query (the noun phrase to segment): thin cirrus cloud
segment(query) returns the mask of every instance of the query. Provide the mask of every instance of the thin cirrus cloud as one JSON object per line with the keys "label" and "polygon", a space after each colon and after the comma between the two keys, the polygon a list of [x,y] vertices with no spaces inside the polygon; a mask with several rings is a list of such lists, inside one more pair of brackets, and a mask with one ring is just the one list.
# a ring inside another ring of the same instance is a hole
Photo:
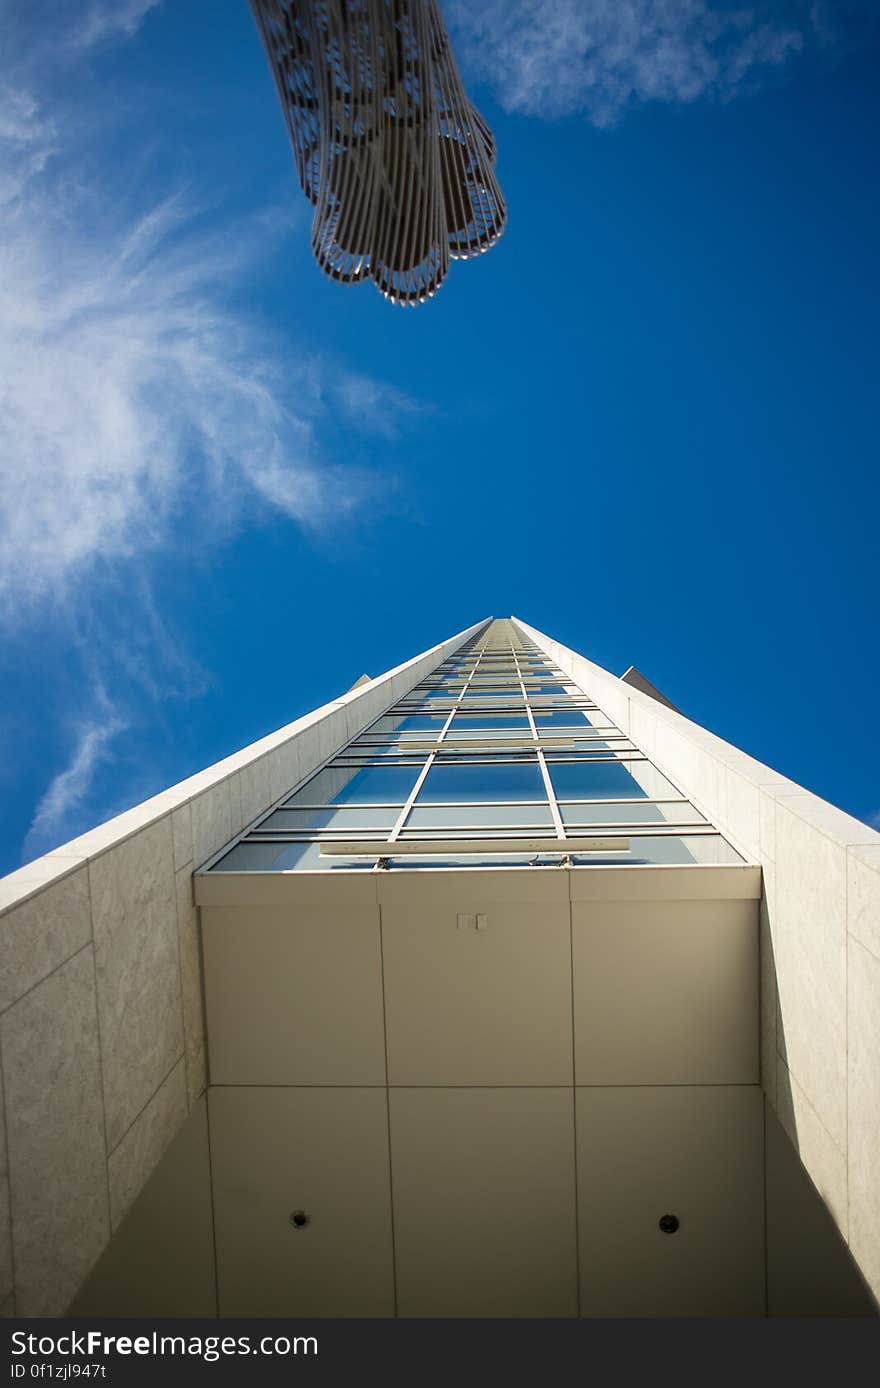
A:
{"label": "thin cirrus cloud", "polygon": [[118,36],[131,37],[138,29],[147,13],[159,5],[162,0],[104,0],[93,0],[86,7],[70,32],[69,41],[74,47],[89,48],[105,40]]}
{"label": "thin cirrus cloud", "polygon": [[[174,564],[203,536],[211,543],[275,513],[316,534],[375,509],[362,504],[386,491],[387,478],[335,462],[333,441],[340,428],[381,435],[418,408],[390,386],[296,347],[236,303],[280,218],[264,210],[231,224],[176,190],[151,205],[125,210],[102,177],[102,121],[64,107],[65,74],[86,71],[98,48],[130,40],[157,0],[95,0],[86,7],[69,0],[50,0],[39,17],[23,0],[0,0],[0,21],[9,38],[0,72],[0,625],[7,640],[26,641],[33,620],[43,621],[80,671],[52,731],[67,753],[37,804],[24,849],[27,856],[50,848],[107,811],[94,803],[96,774],[114,759],[119,735],[162,699],[195,697],[211,678],[177,652],[149,583],[150,562],[160,556]],[[197,507],[198,537],[190,523]]]}
{"label": "thin cirrus cloud", "polygon": [[290,354],[286,343],[267,349],[267,331],[226,305],[219,288],[246,273],[247,235],[209,237],[187,229],[187,211],[174,196],[112,234],[96,235],[94,226],[71,223],[71,200],[65,197],[63,215],[42,171],[26,182],[7,209],[0,300],[0,594],[7,619],[28,600],[44,598],[87,576],[93,562],[127,561],[177,539],[194,495],[212,536],[268,505],[301,524],[318,528],[357,506],[370,482],[325,458],[318,431],[330,395],[358,427],[375,432],[384,416],[401,416],[402,400],[384,384],[334,371],[319,359]]}
{"label": "thin cirrus cloud", "polygon": [[[81,151],[64,133],[67,113],[54,102],[51,115],[36,93],[103,43],[130,37],[158,0],[93,0],[87,8],[52,1],[51,49],[39,52],[43,24],[0,76],[0,618],[11,622],[34,600],[48,599],[87,577],[94,563],[124,562],[178,540],[193,495],[211,539],[270,508],[311,529],[337,523],[379,488],[379,479],[335,464],[321,425],[333,415],[360,432],[387,434],[418,408],[392,387],[290,344],[234,305],[228,289],[240,290],[265,250],[274,219],[264,210],[233,226],[203,216],[177,192],[128,216],[112,212],[114,197],[91,176],[96,150]],[[0,0],[0,16],[22,16],[19,0]]]}
{"label": "thin cirrus cloud", "polygon": [[77,723],[73,729],[73,748],[67,766],[53,778],[38,802],[23,847],[23,860],[27,861],[55,845],[67,825],[76,832],[78,811],[89,793],[96,772],[102,763],[112,757],[112,742],[129,727],[127,719],[122,716],[103,690],[97,689],[94,696],[94,709],[88,718]]}
{"label": "thin cirrus cloud", "polygon": [[599,128],[614,126],[629,107],[646,102],[690,103],[704,97],[729,98],[772,68],[780,68],[813,38],[825,43],[834,35],[834,20],[827,4],[796,0],[737,8],[707,0],[484,0],[477,6],[466,0],[450,0],[448,10],[464,66],[489,83],[506,111],[552,118],[581,114]]}

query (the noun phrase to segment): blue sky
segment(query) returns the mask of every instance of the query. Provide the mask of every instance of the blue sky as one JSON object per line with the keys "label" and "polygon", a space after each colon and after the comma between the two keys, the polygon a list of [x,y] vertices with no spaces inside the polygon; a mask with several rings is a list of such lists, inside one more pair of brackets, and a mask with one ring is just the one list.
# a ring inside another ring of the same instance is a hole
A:
{"label": "blue sky", "polygon": [[6,44],[0,81],[0,730],[0,871],[7,871],[344,691],[363,671],[375,674],[484,616],[517,614],[619,674],[633,662],[691,717],[859,818],[878,823],[877,685],[878,322],[876,130],[880,127],[880,29],[871,3],[755,3],[749,8],[700,0],[488,0],[479,8],[448,0],[446,11],[469,91],[494,129],[510,225],[498,247],[453,268],[437,298],[418,310],[392,308],[369,286],[346,289],[326,281],[310,259],[308,206],[297,186],[272,80],[245,2],[0,0]]}

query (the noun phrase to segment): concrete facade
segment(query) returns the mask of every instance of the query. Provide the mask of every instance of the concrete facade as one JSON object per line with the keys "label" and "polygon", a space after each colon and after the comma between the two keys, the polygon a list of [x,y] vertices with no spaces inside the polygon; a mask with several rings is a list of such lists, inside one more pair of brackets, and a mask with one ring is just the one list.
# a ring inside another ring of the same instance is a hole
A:
{"label": "concrete facade", "polygon": [[62,1316],[206,1087],[201,948],[191,877],[198,866],[415,684],[484,622],[470,628],[0,880],[0,1070],[3,1075],[0,1142],[0,1308],[21,1316]]}
{"label": "concrete facade", "polygon": [[748,860],[761,864],[764,884],[761,918],[761,1072],[763,1089],[875,1297],[880,1297],[880,835],[658,701],[516,618],[520,629],[540,646],[707,816]]}

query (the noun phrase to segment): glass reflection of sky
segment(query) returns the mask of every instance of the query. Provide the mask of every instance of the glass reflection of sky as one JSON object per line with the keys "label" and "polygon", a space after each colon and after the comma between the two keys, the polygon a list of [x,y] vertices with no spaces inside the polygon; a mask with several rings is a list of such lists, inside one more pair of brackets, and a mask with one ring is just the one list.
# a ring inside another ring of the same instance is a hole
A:
{"label": "glass reflection of sky", "polygon": [[462,715],[458,714],[450,727],[450,733],[455,733],[475,731],[482,729],[497,729],[528,730],[530,726],[527,716],[505,715],[495,716],[491,714]]}
{"label": "glass reflection of sky", "polygon": [[583,713],[573,707],[569,710],[555,711],[542,711],[538,709],[532,709],[537,728],[570,728],[582,725],[586,721]]}
{"label": "glass reflection of sky", "polygon": [[549,763],[548,768],[556,796],[560,799],[600,799],[621,797],[630,798],[646,797],[646,792],[635,780],[622,763],[614,762],[578,763]]}
{"label": "glass reflection of sky", "polygon": [[485,764],[477,766],[433,766],[427,776],[418,797],[419,804],[441,801],[542,800],[546,798],[543,780],[537,762],[527,762],[520,764]]}
{"label": "glass reflection of sky", "polygon": [[348,807],[300,809],[280,808],[260,823],[259,832],[305,832],[325,828],[343,829],[354,828],[392,829],[400,812],[396,806],[378,807],[366,805]]}
{"label": "glass reflection of sky", "polygon": [[363,803],[403,804],[412,790],[419,771],[418,767],[410,766],[366,767],[356,772],[348,782],[333,797],[333,804]]}

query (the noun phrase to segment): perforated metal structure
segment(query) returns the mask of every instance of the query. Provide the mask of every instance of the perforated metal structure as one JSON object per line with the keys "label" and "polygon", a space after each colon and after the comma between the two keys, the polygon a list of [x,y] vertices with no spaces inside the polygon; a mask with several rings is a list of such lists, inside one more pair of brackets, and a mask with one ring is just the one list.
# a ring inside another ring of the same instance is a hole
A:
{"label": "perforated metal structure", "polygon": [[496,148],[491,131],[466,96],[437,0],[250,0],[279,91],[301,187],[315,206],[311,245],[319,265],[332,278],[346,284],[371,279],[391,302],[416,305],[433,295],[444,279],[451,259],[467,258],[489,249],[501,234],[507,214],[494,171]]}

